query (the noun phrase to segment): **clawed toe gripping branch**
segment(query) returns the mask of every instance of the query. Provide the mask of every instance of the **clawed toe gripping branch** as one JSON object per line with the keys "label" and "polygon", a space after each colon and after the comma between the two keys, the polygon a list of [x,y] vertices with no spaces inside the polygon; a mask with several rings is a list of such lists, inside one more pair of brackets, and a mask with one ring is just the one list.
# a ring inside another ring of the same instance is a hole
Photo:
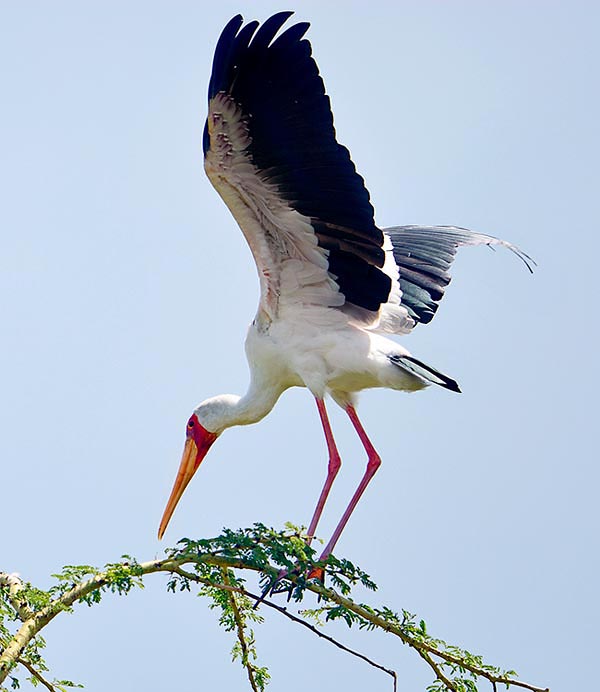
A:
{"label": "clawed toe gripping branch", "polygon": [[[60,613],[72,612],[77,604],[97,605],[106,591],[125,595],[151,574],[164,573],[168,575],[167,589],[173,592],[194,590],[210,599],[210,607],[220,611],[219,624],[236,635],[232,654],[245,667],[250,688],[255,692],[264,690],[269,680],[268,669],[258,664],[253,626],[262,622],[261,610],[254,607],[257,601],[318,636],[388,674],[396,691],[397,673],[348,647],[324,631],[327,622],[340,619],[363,630],[384,630],[414,650],[431,669],[435,677],[427,692],[475,692],[478,680],[487,681],[494,692],[501,686],[544,692],[548,690],[516,679],[514,671],[504,671],[483,662],[481,657],[430,636],[422,620],[404,610],[398,613],[386,607],[378,607],[354,601],[350,594],[357,584],[374,591],[376,587],[368,575],[348,561],[329,556],[325,562],[316,564],[324,567],[330,587],[309,576],[315,567],[314,553],[299,530],[291,525],[279,532],[256,523],[252,528],[235,531],[226,530],[217,538],[196,540],[183,539],[173,548],[166,550],[166,558],[141,563],[128,556],[101,569],[88,566],[66,566],[55,578],[55,585],[44,591],[25,582],[17,575],[0,572],[0,691],[18,688],[21,675],[53,692],[63,692],[68,688],[81,686],[67,680],[48,680],[47,667],[40,652],[45,644],[40,632]],[[315,608],[292,610],[251,591],[245,579],[254,572],[265,585],[280,579],[285,584],[289,599],[298,604],[311,592],[319,598]]]}

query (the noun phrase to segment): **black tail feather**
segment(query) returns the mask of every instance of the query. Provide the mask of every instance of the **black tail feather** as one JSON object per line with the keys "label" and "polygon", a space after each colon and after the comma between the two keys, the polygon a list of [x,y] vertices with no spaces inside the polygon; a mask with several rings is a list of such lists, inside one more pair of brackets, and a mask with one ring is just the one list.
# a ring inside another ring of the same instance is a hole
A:
{"label": "black tail feather", "polygon": [[389,358],[394,364],[403,368],[412,374],[429,383],[438,385],[455,392],[460,393],[461,391],[457,382],[451,378],[419,360],[411,356],[406,356],[394,355]]}

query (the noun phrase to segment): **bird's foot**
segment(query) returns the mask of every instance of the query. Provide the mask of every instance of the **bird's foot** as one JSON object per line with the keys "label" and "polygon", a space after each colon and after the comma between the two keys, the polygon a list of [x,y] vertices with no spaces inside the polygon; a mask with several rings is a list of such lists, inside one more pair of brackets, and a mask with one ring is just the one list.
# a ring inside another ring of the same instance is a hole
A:
{"label": "bird's foot", "polygon": [[323,567],[313,567],[308,571],[306,579],[314,579],[318,580],[321,585],[324,585],[325,581],[325,571]]}
{"label": "bird's foot", "polygon": [[[292,570],[282,569],[274,578],[267,582],[254,606],[255,609],[269,596],[281,593],[287,593],[288,602],[292,597],[295,589],[298,587],[297,580],[301,575],[301,568],[298,567]],[[307,571],[304,578],[306,581],[314,579],[318,580],[321,585],[324,585],[325,579],[325,571],[323,567],[314,566]],[[282,582],[286,579],[286,583]]]}
{"label": "bird's foot", "polygon": [[286,586],[283,588],[278,588],[282,580],[294,572],[287,570],[280,570],[276,577],[268,580],[263,588],[260,596],[254,605],[254,609],[257,609],[267,597],[290,589],[291,593],[291,587]]}

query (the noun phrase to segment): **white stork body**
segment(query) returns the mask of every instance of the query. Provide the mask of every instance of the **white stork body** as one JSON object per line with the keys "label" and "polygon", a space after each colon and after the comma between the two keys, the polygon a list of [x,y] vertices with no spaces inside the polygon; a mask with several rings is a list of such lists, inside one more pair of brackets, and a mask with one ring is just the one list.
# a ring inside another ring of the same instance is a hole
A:
{"label": "white stork body", "polygon": [[328,99],[308,42],[303,36],[309,24],[296,24],[274,38],[291,13],[276,14],[260,26],[254,21],[243,27],[240,15],[228,22],[217,44],[209,88],[209,107],[204,136],[205,169],[209,178],[235,217],[252,251],[258,269],[261,296],[257,314],[247,334],[246,350],[252,378],[245,396],[224,395],[208,399],[197,407],[189,422],[183,460],[158,533],[161,537],[179,498],[214,440],[228,427],[255,423],[270,411],[283,391],[292,386],[306,386],[316,399],[329,453],[328,474],[307,533],[312,537],[340,462],[323,401],[329,395],[346,410],[367,453],[368,461],[364,476],[322,556],[329,554],[380,461],[355,412],[355,392],[376,386],[412,392],[433,383],[460,392],[455,381],[415,358],[384,334],[406,334],[417,324],[431,321],[450,278],[448,270],[459,245],[502,244],[515,252],[527,263],[528,257],[504,241],[456,227],[403,226],[382,231],[375,224],[368,193],[345,148],[337,143]]}

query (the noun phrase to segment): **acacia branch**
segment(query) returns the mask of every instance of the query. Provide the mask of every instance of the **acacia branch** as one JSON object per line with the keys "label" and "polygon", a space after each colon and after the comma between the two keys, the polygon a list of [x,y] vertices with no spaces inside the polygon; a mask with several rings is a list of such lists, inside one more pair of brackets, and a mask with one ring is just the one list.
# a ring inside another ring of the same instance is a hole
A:
{"label": "acacia branch", "polygon": [[465,668],[477,676],[487,679],[491,683],[498,683],[530,690],[534,692],[550,692],[549,688],[538,687],[512,678],[495,675],[486,669],[467,662],[462,658],[440,649],[416,637],[411,636],[402,630],[402,628],[389,622],[381,616],[328,588],[321,587],[322,596],[345,607],[373,625],[398,637],[406,644],[420,653],[422,652],[438,657],[447,662]]}
{"label": "acacia branch", "polygon": [[[452,691],[452,687],[440,675],[439,667],[435,659],[460,667],[492,683],[522,688],[531,692],[549,692],[548,688],[538,687],[522,681],[500,675],[441,648],[416,633],[411,632],[370,609],[313,580],[303,584],[303,588],[316,594],[327,602],[337,604],[354,614],[362,621],[397,636],[401,641],[417,651],[433,668],[440,680]],[[4,681],[12,667],[18,662],[25,647],[58,613],[68,609],[77,602],[83,600],[95,591],[100,591],[111,584],[110,572],[104,571],[78,583],[42,608],[36,611],[20,601],[18,611],[23,617],[23,624],[0,655],[0,683]],[[136,564],[133,576],[137,577],[158,572],[174,574],[195,581],[202,581],[199,576],[183,569],[185,565],[212,566],[224,569],[250,570],[272,577],[279,575],[280,568],[269,564],[258,566],[249,560],[225,557],[211,553],[183,553],[183,554]],[[16,591],[10,592],[10,583],[5,579],[5,584],[9,585],[9,601],[16,609],[19,586],[15,586]],[[273,607],[290,619],[294,619],[290,613],[268,602],[269,607]],[[289,575],[288,579],[294,583],[296,577]],[[323,637],[328,638],[315,630],[311,630]],[[210,586],[217,586],[209,581]]]}
{"label": "acacia branch", "polygon": [[[0,656],[0,683],[3,682],[29,642],[61,612],[68,609],[77,602],[82,600],[94,591],[98,591],[109,585],[110,581],[108,572],[101,572],[88,579],[76,584],[69,590],[43,608],[30,614],[2,652]],[[138,565],[137,573],[139,576],[160,572],[174,573],[179,566],[186,564],[210,564],[216,566],[258,570],[249,566],[240,560],[228,559],[212,555],[200,555],[198,556],[188,556],[177,559],[170,558],[153,560]]]}
{"label": "acacia branch", "polygon": [[194,573],[189,572],[181,568],[177,568],[175,572],[186,579],[221,589],[240,593],[255,601],[260,600],[260,605],[265,605],[275,610],[293,622],[304,627],[316,635],[320,638],[324,639],[340,649],[364,661],[370,665],[378,669],[383,671],[392,677],[393,681],[393,692],[397,692],[397,673],[393,670],[387,668],[379,664],[360,652],[352,649],[343,644],[331,636],[320,631],[317,627],[288,611],[284,606],[280,606],[272,601],[266,599],[264,594],[260,596],[240,587],[232,586],[228,584],[215,584],[209,580],[205,579]]}
{"label": "acacia branch", "polygon": [[479,677],[485,678],[492,684],[499,683],[504,685],[518,687],[535,692],[550,692],[549,687],[540,687],[512,678],[497,675],[484,668],[472,664],[460,657],[438,648],[416,637],[411,636],[402,630],[402,628],[389,622],[381,616],[330,589],[323,587],[311,588],[312,591],[320,592],[323,597],[345,607],[373,625],[398,637],[406,644],[420,653],[424,652],[440,658],[449,663],[462,667]]}

